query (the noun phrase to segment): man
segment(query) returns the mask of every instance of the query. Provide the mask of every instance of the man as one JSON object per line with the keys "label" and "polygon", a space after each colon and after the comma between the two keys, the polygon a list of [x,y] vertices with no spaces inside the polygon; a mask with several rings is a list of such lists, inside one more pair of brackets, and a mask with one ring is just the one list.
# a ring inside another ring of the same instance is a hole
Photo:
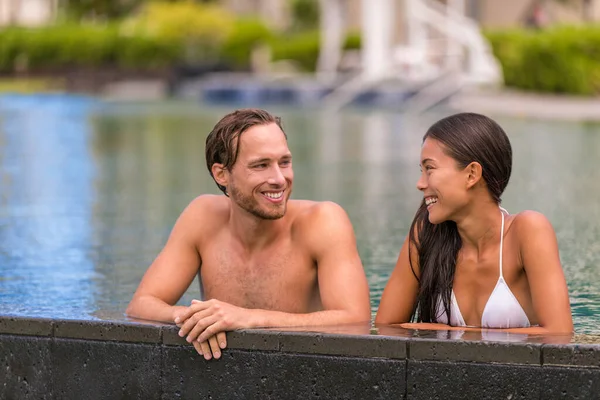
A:
{"label": "man", "polygon": [[[218,122],[206,140],[206,162],[211,175],[225,196],[203,195],[192,201],[178,219],[164,248],[146,272],[126,312],[131,317],[176,323],[180,328],[180,336],[185,336],[206,359],[219,358],[226,345],[225,331],[243,328],[305,326],[343,324],[370,320],[369,289],[356,246],[353,229],[345,210],[333,203],[289,199],[293,182],[292,157],[279,119],[265,111],[256,109],[242,109],[228,114]],[[200,276],[206,301],[195,301],[188,307],[174,305],[188,288],[196,274]]]}

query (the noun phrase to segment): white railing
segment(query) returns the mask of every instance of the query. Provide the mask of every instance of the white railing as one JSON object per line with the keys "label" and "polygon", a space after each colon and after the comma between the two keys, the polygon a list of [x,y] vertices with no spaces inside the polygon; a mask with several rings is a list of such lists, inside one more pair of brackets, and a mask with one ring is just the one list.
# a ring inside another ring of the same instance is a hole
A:
{"label": "white railing", "polygon": [[[373,68],[369,68],[369,58],[363,58],[363,70],[355,77],[337,88],[324,99],[325,105],[331,108],[340,108],[350,103],[362,92],[392,78],[410,85],[418,85],[422,88],[413,96],[413,100],[408,104],[408,109],[423,110],[460,90],[463,86],[475,84],[497,85],[502,83],[501,67],[493,55],[476,22],[461,13],[462,1],[449,1],[447,6],[435,0],[405,0],[405,11],[408,37],[407,44],[390,48],[388,56],[391,60],[386,70],[378,70],[378,76],[374,77]],[[362,29],[370,29],[367,18]],[[363,44],[363,52],[368,53],[370,49],[364,49],[370,43]],[[362,0],[366,4],[373,6],[372,0]],[[431,32],[439,34],[442,38],[433,38]],[[379,26],[380,37],[392,33],[382,32]],[[363,38],[370,37],[368,33],[363,32]],[[458,4],[458,10],[451,6]],[[377,56],[381,57],[381,48]],[[390,39],[386,36],[382,40]]]}
{"label": "white railing", "polygon": [[[461,71],[468,82],[491,84],[498,84],[502,82],[501,67],[493,55],[489,45],[483,36],[477,24],[471,19],[461,14],[451,7],[447,7],[435,0],[406,0],[408,5],[407,16],[409,20],[417,20],[430,29],[435,30],[444,35],[449,41],[461,46],[465,49],[467,65],[465,70]],[[458,54],[447,54],[447,57],[456,57]]]}

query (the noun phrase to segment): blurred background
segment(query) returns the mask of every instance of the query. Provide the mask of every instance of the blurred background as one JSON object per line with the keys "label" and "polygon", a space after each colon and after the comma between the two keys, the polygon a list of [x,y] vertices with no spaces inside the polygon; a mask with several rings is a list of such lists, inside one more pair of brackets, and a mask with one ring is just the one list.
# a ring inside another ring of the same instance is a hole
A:
{"label": "blurred background", "polygon": [[[424,89],[439,101],[471,85],[505,86],[540,92],[598,95],[600,88],[598,22],[600,18],[600,0],[445,0],[222,0],[218,1],[88,0],[0,0],[0,72],[3,90],[64,89],[130,97],[169,96],[206,96],[231,101],[231,84],[251,85],[245,75],[234,77],[232,73],[251,73],[271,83],[273,102],[292,97],[298,85],[285,81],[289,76],[311,78],[304,85],[302,102],[325,99],[337,108],[357,100],[397,105],[400,100]],[[226,78],[216,76],[208,83],[207,76],[218,72],[230,72]],[[258,98],[267,98],[269,94],[257,93]]]}
{"label": "blurred background", "polygon": [[[193,198],[204,193],[219,193],[204,164],[204,138],[223,114],[240,107],[257,106],[282,116],[295,162],[294,198],[336,201],[346,209],[354,225],[359,249],[371,287],[373,314],[422,195],[416,189],[421,138],[427,128],[438,119],[461,110],[484,112],[501,123],[512,141],[514,154],[513,176],[503,197],[503,206],[513,213],[530,208],[546,214],[556,229],[578,334],[600,335],[600,170],[594,165],[600,154],[600,0],[446,0],[236,0],[208,1],[90,0],[0,0],[0,314],[57,318],[120,319],[142,275],[163,246],[178,215]],[[184,305],[201,294],[196,280],[179,303]]]}

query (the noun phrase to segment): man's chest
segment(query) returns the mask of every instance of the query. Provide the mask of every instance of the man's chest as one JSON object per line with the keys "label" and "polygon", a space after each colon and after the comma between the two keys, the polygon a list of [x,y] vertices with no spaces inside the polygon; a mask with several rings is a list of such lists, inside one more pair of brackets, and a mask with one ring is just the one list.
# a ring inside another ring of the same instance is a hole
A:
{"label": "man's chest", "polygon": [[222,248],[216,247],[204,253],[202,259],[201,274],[205,298],[215,298],[248,308],[252,307],[270,309],[278,309],[303,308],[305,303],[310,300],[316,286],[317,273],[316,267],[308,254],[292,246],[283,246],[279,248],[250,255],[241,253],[229,248]]}

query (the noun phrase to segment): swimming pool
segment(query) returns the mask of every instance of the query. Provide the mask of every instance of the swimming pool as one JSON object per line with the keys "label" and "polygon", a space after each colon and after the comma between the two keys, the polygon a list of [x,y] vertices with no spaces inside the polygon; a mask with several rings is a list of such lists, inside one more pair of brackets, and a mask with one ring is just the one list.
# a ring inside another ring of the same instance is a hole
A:
{"label": "swimming pool", "polygon": [[[198,194],[219,192],[204,167],[204,139],[218,118],[231,109],[186,103],[110,104],[73,96],[17,96],[0,98],[0,314],[39,317],[97,319],[121,316],[144,271],[161,249],[179,212]],[[346,209],[354,225],[360,252],[370,282],[372,306],[374,312],[421,196],[416,187],[420,141],[427,126],[447,113],[439,111],[417,118],[397,113],[362,110],[333,114],[317,110],[269,109],[282,117],[294,158],[295,177],[293,197],[336,201]],[[600,125],[507,118],[497,118],[513,143],[514,161],[513,175],[503,199],[503,206],[512,212],[533,208],[547,215],[557,232],[563,265],[568,282],[577,333],[600,334],[600,178],[600,170],[593,165],[600,155]],[[181,302],[185,303],[199,295],[198,282],[194,282]]]}

